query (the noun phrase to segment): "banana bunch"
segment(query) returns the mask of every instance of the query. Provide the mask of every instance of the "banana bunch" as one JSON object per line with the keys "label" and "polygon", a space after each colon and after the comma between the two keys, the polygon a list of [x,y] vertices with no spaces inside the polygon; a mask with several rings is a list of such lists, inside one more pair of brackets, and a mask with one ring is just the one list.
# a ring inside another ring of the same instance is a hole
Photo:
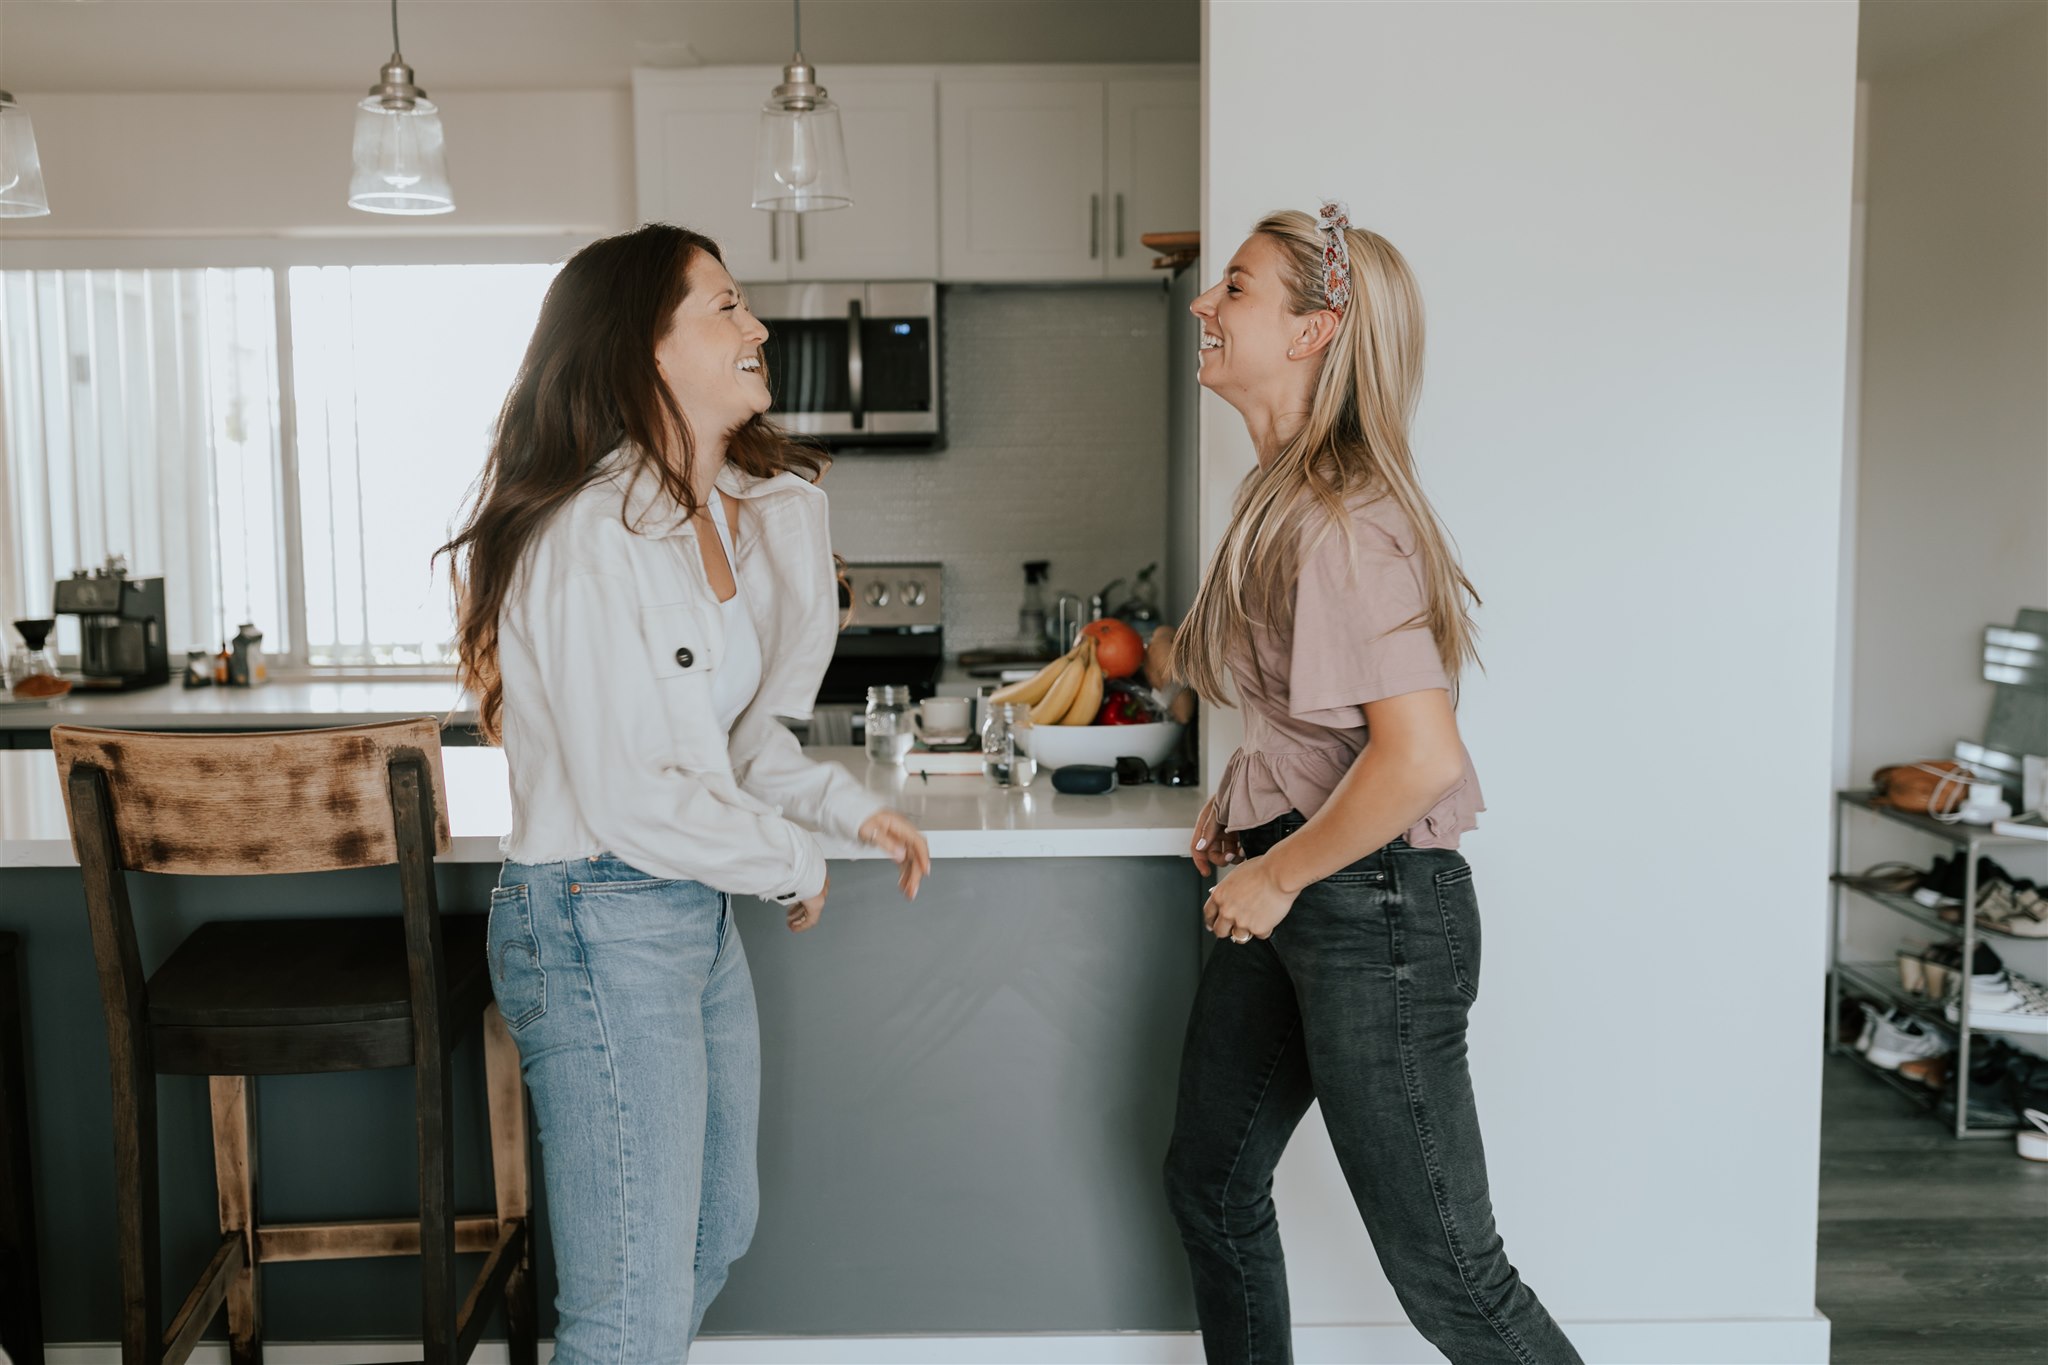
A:
{"label": "banana bunch", "polygon": [[989,699],[995,703],[1018,703],[1029,705],[1032,724],[1088,725],[1101,708],[1106,685],[1105,676],[1095,657],[1095,641],[1084,638],[1071,652],[1053,661],[1032,677],[998,689]]}

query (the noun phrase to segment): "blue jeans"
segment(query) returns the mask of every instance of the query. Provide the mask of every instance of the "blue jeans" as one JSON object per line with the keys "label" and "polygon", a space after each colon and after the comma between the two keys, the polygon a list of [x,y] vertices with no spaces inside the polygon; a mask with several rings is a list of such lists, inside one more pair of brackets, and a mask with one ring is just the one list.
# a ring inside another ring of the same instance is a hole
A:
{"label": "blue jeans", "polygon": [[[1413,848],[1400,839],[1305,889],[1269,940],[1216,944],[1206,965],[1188,1027],[1165,1184],[1191,1267],[1205,1357],[1213,1365],[1283,1365],[1293,1359],[1286,1272],[1271,1187],[1276,1165],[1310,1103],[1319,1101],[1332,1145],[1383,1269],[1412,1323],[1455,1365],[1577,1365],[1581,1358],[1508,1258],[1495,1224],[1466,1050],[1467,1013],[1479,990],[1481,920],[1470,867],[1455,850]],[[1240,835],[1246,855],[1262,855],[1306,822],[1294,812]]]}
{"label": "blue jeans", "polygon": [[556,1365],[668,1363],[686,1360],[705,1310],[752,1239],[759,1204],[756,1163],[761,1059],[754,992],[728,897],[694,881],[655,879],[608,855],[560,863],[504,866],[491,902],[489,945],[493,990],[519,1050],[537,1116],[558,1281]]}

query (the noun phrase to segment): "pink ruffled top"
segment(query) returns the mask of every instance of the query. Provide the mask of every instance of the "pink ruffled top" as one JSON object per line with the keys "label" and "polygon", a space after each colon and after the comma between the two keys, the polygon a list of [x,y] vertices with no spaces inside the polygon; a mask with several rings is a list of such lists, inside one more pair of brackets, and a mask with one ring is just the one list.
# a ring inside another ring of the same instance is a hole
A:
{"label": "pink ruffled top", "polygon": [[[1426,600],[1412,526],[1396,502],[1383,498],[1352,510],[1348,538],[1341,527],[1330,529],[1300,565],[1292,627],[1283,633],[1255,626],[1251,642],[1259,667],[1247,659],[1233,662],[1232,673],[1245,721],[1244,741],[1225,767],[1216,797],[1219,825],[1232,831],[1259,826],[1291,810],[1313,817],[1368,743],[1364,704],[1416,691],[1451,687],[1427,626],[1402,626],[1421,612]],[[1467,753],[1464,778],[1404,836],[1417,848],[1454,848],[1484,807],[1475,770]]]}

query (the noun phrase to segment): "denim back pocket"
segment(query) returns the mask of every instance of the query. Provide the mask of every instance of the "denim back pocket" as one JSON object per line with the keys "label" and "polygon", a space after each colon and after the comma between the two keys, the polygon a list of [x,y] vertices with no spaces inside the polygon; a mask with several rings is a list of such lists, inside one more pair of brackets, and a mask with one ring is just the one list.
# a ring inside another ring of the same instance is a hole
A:
{"label": "denim back pocket", "polygon": [[532,923],[528,886],[522,883],[492,890],[487,936],[493,992],[508,1027],[517,1030],[533,1022],[546,1011],[547,984]]}
{"label": "denim back pocket", "polygon": [[1457,865],[1433,874],[1433,889],[1450,964],[1457,987],[1469,999],[1477,1001],[1480,964],[1480,919],[1471,865],[1460,860]]}

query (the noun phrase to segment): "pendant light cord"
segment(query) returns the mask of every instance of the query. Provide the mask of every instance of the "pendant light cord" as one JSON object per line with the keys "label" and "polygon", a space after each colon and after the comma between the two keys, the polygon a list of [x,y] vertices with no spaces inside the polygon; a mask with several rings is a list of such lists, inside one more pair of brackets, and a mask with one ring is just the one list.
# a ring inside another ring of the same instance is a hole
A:
{"label": "pendant light cord", "polygon": [[[795,49],[800,54],[802,50],[801,37],[801,0],[793,0]],[[393,0],[395,10],[396,0]]]}
{"label": "pendant light cord", "polygon": [[396,54],[401,51],[399,35],[397,8],[397,0],[392,0],[391,7],[391,14],[393,34],[393,50]]}

